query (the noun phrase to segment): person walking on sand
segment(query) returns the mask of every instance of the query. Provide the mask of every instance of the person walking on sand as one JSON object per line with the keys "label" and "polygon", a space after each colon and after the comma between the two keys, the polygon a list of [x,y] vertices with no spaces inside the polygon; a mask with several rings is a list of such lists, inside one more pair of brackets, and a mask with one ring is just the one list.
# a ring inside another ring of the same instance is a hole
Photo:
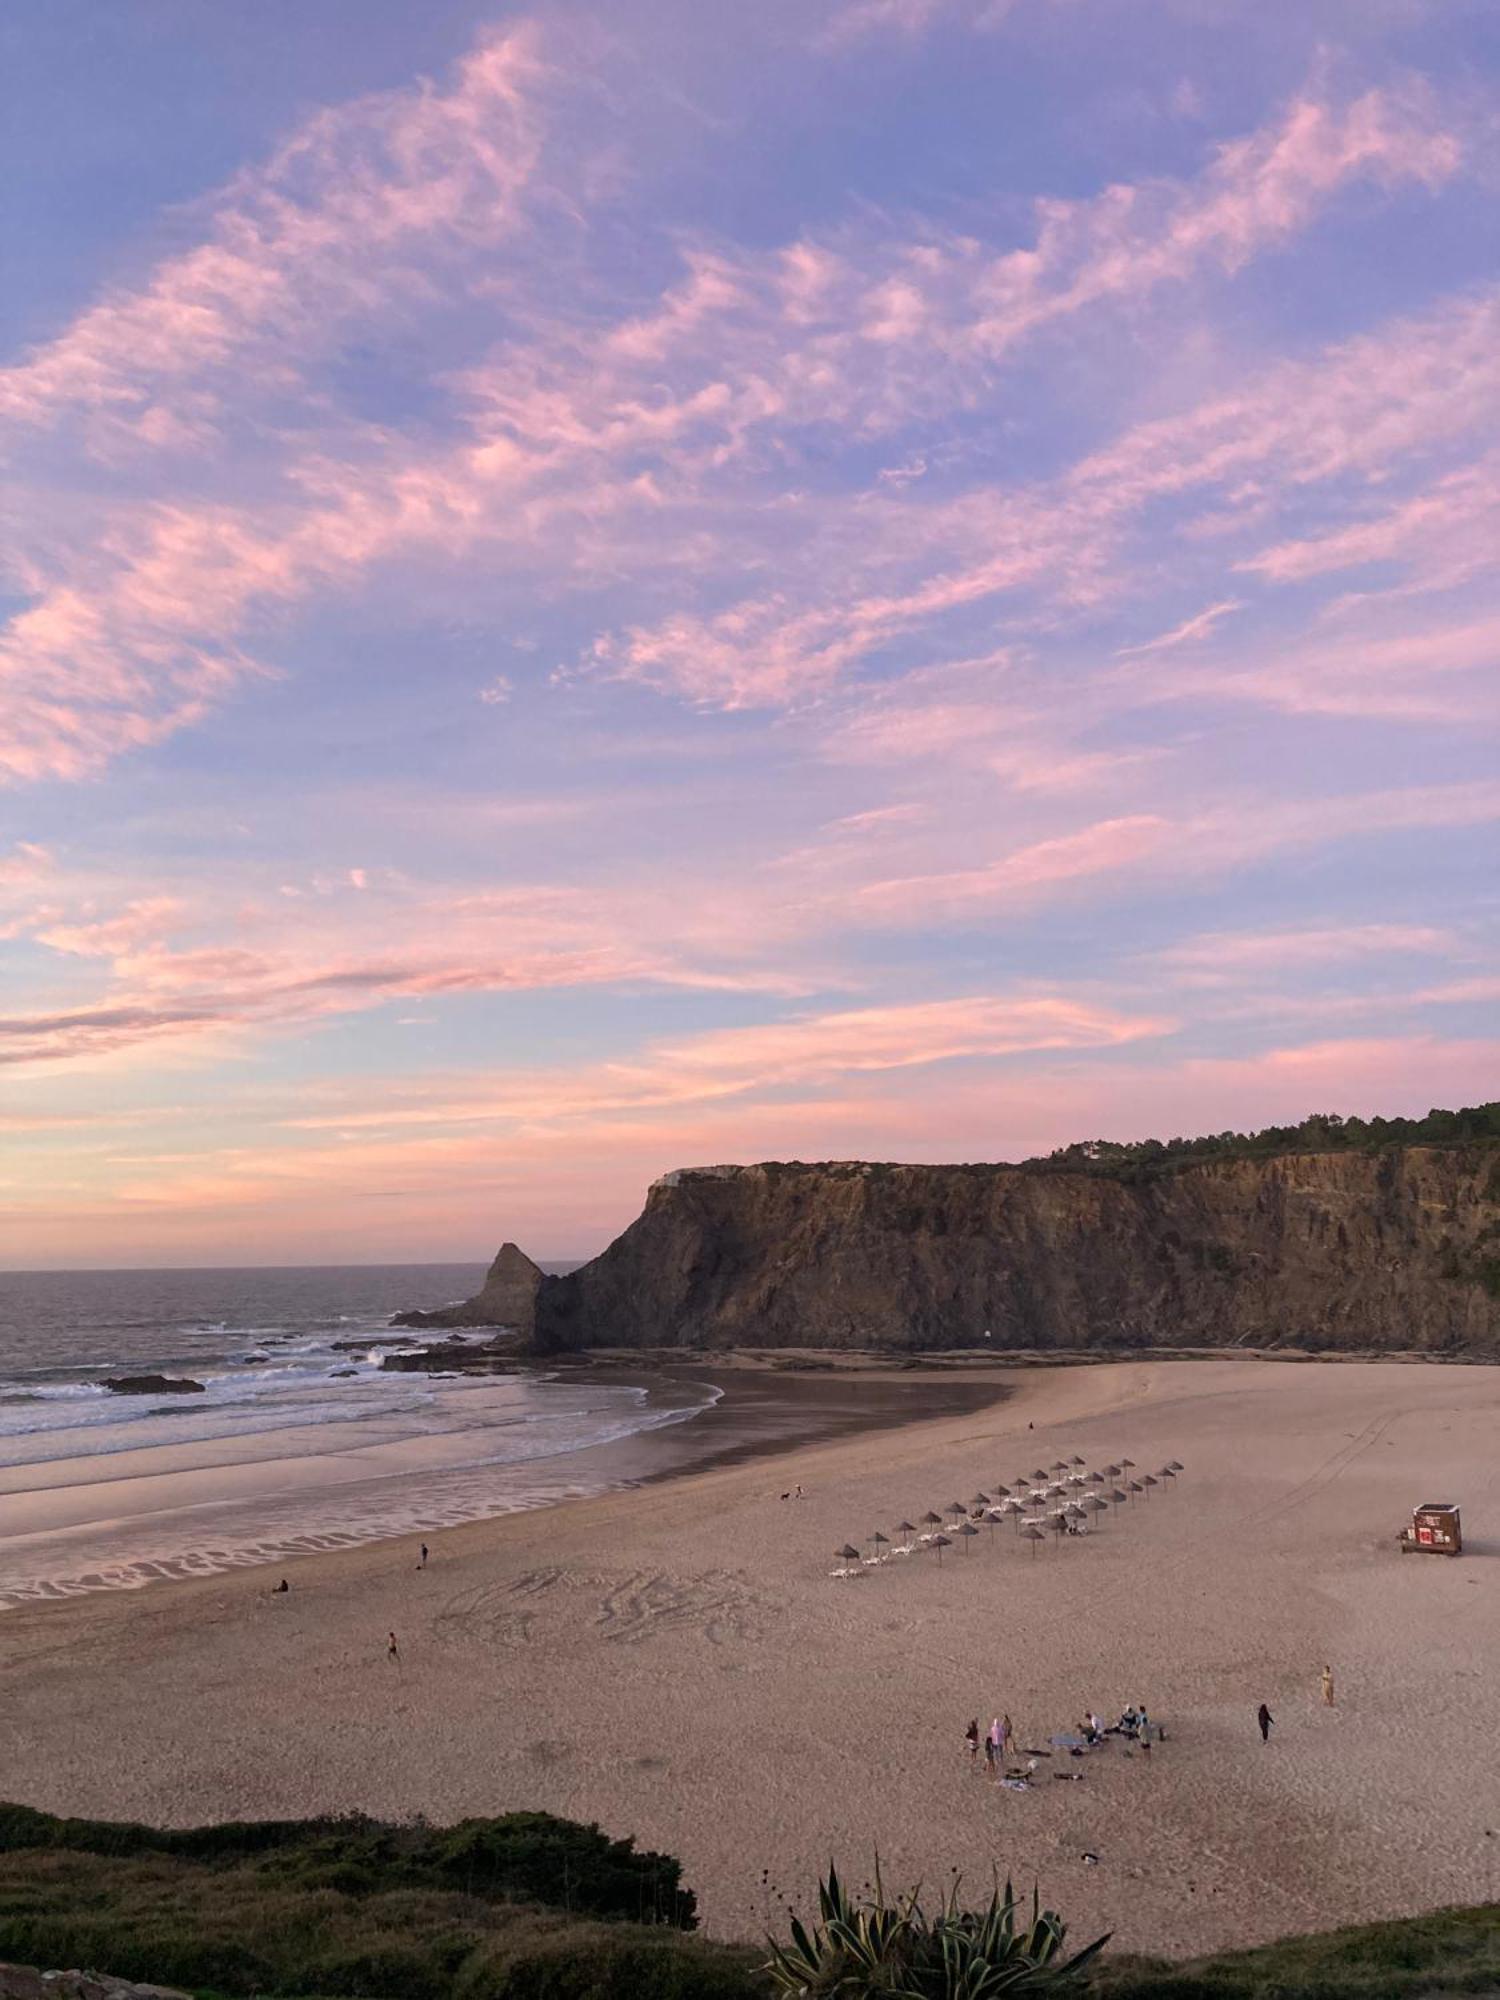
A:
{"label": "person walking on sand", "polygon": [[986,1739],[986,1753],[991,1777],[1003,1775],[1005,1746],[1004,1728],[1000,1717],[996,1715],[992,1720]]}
{"label": "person walking on sand", "polygon": [[968,1746],[971,1764],[977,1766],[977,1761],[980,1739],[980,1731],[977,1717],[969,1722],[965,1732],[965,1740]]}
{"label": "person walking on sand", "polygon": [[395,1631],[389,1631],[388,1636],[387,1656],[393,1663],[399,1663],[400,1655]]}
{"label": "person walking on sand", "polygon": [[424,1542],[420,1546],[418,1569],[424,1569],[427,1565],[429,1552],[428,1545]]}
{"label": "person walking on sand", "polygon": [[1334,1680],[1331,1665],[1325,1664],[1322,1670],[1321,1677],[1322,1698],[1324,1705],[1331,1707],[1335,1705]]}
{"label": "person walking on sand", "polygon": [[1267,1705],[1262,1701],[1257,1712],[1257,1721],[1263,1743],[1268,1742],[1270,1730],[1274,1719]]}

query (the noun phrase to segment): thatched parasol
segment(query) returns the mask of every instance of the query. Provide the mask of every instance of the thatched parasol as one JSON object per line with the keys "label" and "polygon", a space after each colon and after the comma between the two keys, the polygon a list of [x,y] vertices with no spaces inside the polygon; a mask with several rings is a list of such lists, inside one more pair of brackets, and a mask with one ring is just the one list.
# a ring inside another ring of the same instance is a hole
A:
{"label": "thatched parasol", "polygon": [[877,1551],[883,1546],[889,1546],[889,1538],[883,1532],[876,1530],[871,1537],[872,1545]]}
{"label": "thatched parasol", "polygon": [[862,1560],[861,1550],[847,1543],[835,1552],[837,1556],[846,1561],[857,1561]]}
{"label": "thatched parasol", "polygon": [[1169,1462],[1169,1468],[1174,1474],[1183,1472],[1184,1468],[1181,1462],[1173,1460]]}
{"label": "thatched parasol", "polygon": [[1144,1490],[1139,1482],[1131,1481],[1128,1484],[1128,1490],[1132,1500],[1134,1496]]}
{"label": "thatched parasol", "polygon": [[1109,1496],[1111,1501],[1116,1504],[1124,1503],[1128,1500],[1129,1496],[1126,1492],[1118,1488],[1114,1488]]}
{"label": "thatched parasol", "polygon": [[899,1532],[909,1535],[913,1533],[917,1532],[916,1524],[903,1520],[897,1524]]}
{"label": "thatched parasol", "polygon": [[937,1553],[939,1567],[941,1564],[943,1549],[951,1547],[951,1542],[947,1536],[940,1534],[934,1537],[932,1544]]}
{"label": "thatched parasol", "polygon": [[990,1504],[990,1496],[981,1490],[973,1498],[970,1503],[971,1508],[983,1509]]}
{"label": "thatched parasol", "polygon": [[1084,1499],[1083,1506],[1091,1512],[1097,1514],[1107,1513],[1109,1504],[1097,1494],[1090,1494]]}
{"label": "thatched parasol", "polygon": [[979,1536],[979,1529],[970,1521],[966,1520],[958,1529],[958,1535],[964,1539],[964,1553],[968,1554],[968,1541]]}
{"label": "thatched parasol", "polygon": [[1152,1475],[1148,1473],[1144,1477],[1141,1483],[1146,1492],[1146,1496],[1149,1501],[1150,1489],[1157,1487],[1160,1482]]}
{"label": "thatched parasol", "polygon": [[1075,1468],[1081,1468],[1086,1466],[1087,1462],[1083,1457],[1076,1455],[1070,1460],[1070,1464]]}
{"label": "thatched parasol", "polygon": [[1044,1531],[1034,1524],[1029,1524],[1022,1531],[1022,1537],[1029,1540],[1033,1544],[1031,1557],[1035,1558],[1036,1550],[1036,1545],[1045,1539]]}

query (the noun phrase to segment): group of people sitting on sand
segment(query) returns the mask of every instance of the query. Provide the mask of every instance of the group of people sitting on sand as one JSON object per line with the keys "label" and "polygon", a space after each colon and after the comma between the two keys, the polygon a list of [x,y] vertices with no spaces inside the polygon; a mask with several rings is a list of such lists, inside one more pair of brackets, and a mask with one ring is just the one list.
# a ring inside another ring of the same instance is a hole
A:
{"label": "group of people sitting on sand", "polygon": [[[1017,1749],[1014,1727],[1008,1714],[997,1715],[983,1733],[978,1718],[971,1719],[964,1733],[971,1765],[977,1767],[982,1746],[988,1776],[1011,1790],[1029,1790],[1043,1759],[1062,1754],[1075,1759],[1107,1747],[1114,1737],[1138,1749],[1148,1761],[1153,1740],[1161,1740],[1165,1731],[1152,1722],[1144,1703],[1128,1704],[1115,1724],[1107,1724],[1091,1709],[1073,1731],[1052,1734],[1047,1748]],[[1057,1769],[1052,1774],[1056,1781],[1074,1781],[1082,1775],[1076,1771]]]}

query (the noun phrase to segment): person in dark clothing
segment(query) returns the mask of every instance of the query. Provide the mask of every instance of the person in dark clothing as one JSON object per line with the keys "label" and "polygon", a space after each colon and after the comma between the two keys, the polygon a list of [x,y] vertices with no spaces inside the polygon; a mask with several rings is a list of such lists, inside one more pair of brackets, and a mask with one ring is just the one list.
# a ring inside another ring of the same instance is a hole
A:
{"label": "person in dark clothing", "polygon": [[976,1764],[980,1745],[980,1730],[977,1718],[970,1720],[965,1732],[965,1739],[969,1752],[971,1764]]}
{"label": "person in dark clothing", "polygon": [[289,1581],[284,1577],[275,1588],[275,1594],[289,1593]]}
{"label": "person in dark clothing", "polygon": [[1271,1727],[1274,1719],[1267,1705],[1263,1701],[1257,1712],[1257,1720],[1263,1742],[1268,1741]]}
{"label": "person in dark clothing", "polygon": [[418,1568],[425,1569],[428,1559],[429,1552],[428,1547],[425,1542],[420,1545],[420,1554]]}

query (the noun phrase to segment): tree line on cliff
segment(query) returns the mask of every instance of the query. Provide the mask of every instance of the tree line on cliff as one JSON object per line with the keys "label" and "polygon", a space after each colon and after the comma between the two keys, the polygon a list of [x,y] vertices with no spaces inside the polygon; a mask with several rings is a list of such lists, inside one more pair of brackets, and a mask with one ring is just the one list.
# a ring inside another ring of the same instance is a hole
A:
{"label": "tree line on cliff", "polygon": [[1127,1169],[1167,1170],[1211,1159],[1260,1159],[1279,1154],[1374,1151],[1393,1146],[1446,1146],[1500,1141],[1500,1101],[1452,1110],[1434,1107],[1422,1118],[1344,1116],[1333,1112],[1312,1114],[1293,1125],[1274,1125],[1250,1132],[1227,1131],[1190,1138],[1125,1142],[1098,1139],[1073,1143],[1023,1163],[1026,1171],[1116,1173]]}

